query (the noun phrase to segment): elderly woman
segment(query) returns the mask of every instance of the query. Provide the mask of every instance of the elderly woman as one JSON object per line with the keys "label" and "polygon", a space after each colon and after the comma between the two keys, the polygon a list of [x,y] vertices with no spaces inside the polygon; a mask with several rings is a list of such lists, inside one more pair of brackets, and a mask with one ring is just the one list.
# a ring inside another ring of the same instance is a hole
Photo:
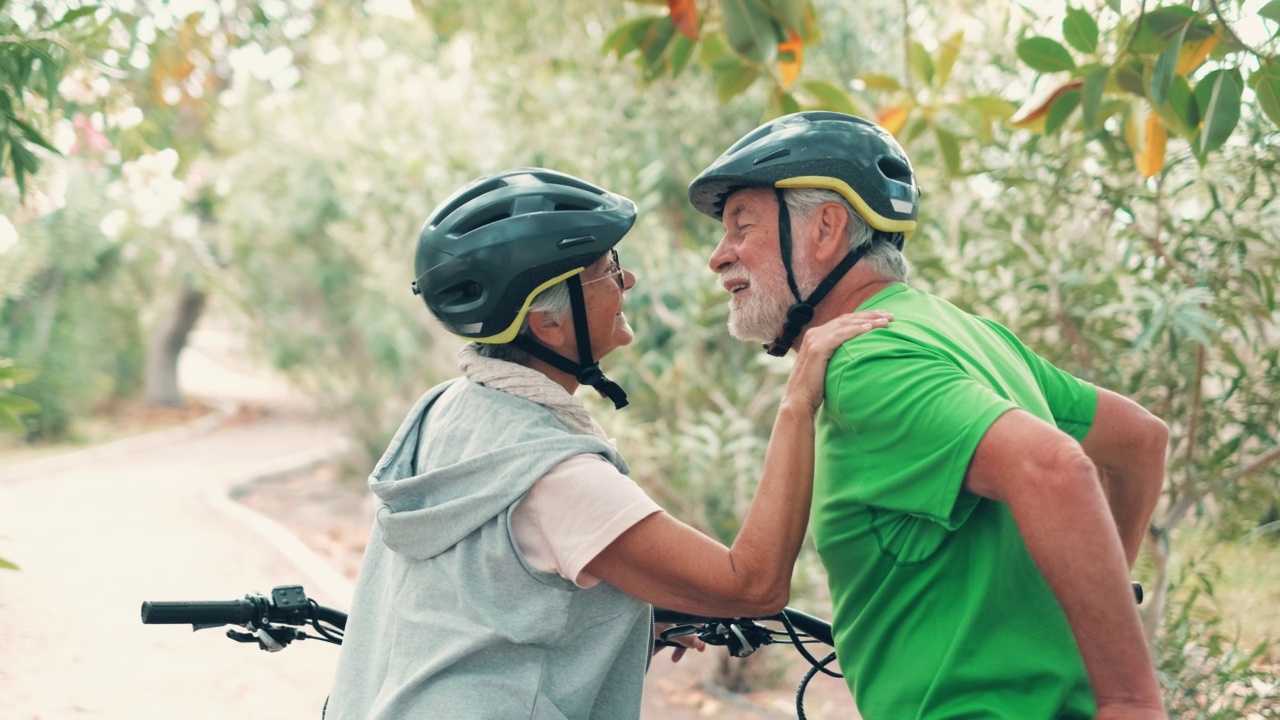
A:
{"label": "elderly woman", "polygon": [[691,613],[748,616],[776,613],[788,600],[790,576],[805,531],[812,486],[814,416],[821,402],[826,362],[839,343],[889,321],[882,313],[848,315],[806,332],[778,412],[756,498],[732,547],[726,547],[663,512],[628,476],[628,465],[574,393],[584,383],[623,407],[626,393],[601,372],[597,360],[634,339],[622,306],[636,276],[620,266],[615,246],[636,220],[634,203],[574,177],[542,169],[518,169],[479,179],[447,199],[428,219],[417,242],[415,291],[448,330],[471,341],[459,353],[463,376],[428,391],[412,409],[369,479],[381,503],[361,568],[327,715],[331,719],[459,717],[510,718],[636,718],[639,714],[643,679],[652,648],[651,603]]}

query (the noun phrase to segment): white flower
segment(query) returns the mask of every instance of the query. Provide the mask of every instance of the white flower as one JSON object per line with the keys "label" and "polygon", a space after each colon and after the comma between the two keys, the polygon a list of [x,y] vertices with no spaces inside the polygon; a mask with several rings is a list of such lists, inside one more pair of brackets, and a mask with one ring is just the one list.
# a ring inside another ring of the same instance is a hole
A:
{"label": "white flower", "polygon": [[198,218],[191,214],[180,214],[171,221],[170,231],[174,238],[182,240],[192,240],[196,238],[198,234],[200,224]]}
{"label": "white flower", "polygon": [[0,255],[4,255],[12,251],[18,246],[20,239],[16,229],[7,216],[0,215]]}
{"label": "white flower", "polygon": [[125,225],[127,224],[129,217],[128,213],[123,209],[117,208],[108,213],[99,223],[99,229],[105,237],[113,241],[118,240]]}
{"label": "white flower", "polygon": [[173,176],[179,160],[177,152],[170,148],[124,164],[120,171],[129,197],[138,212],[137,221],[141,227],[154,228],[180,211],[187,187],[184,182]]}
{"label": "white flower", "polygon": [[119,112],[113,114],[107,117],[107,125],[122,130],[128,130],[138,125],[143,121],[144,117],[142,110],[134,105]]}
{"label": "white flower", "polygon": [[381,15],[401,20],[410,21],[415,19],[413,8],[409,0],[366,0],[364,7],[365,11],[372,15]]}
{"label": "white flower", "polygon": [[59,152],[64,155],[69,154],[75,145],[77,140],[77,136],[75,128],[72,122],[66,119],[60,119],[55,126],[52,135],[52,143]]}
{"label": "white flower", "polygon": [[100,75],[93,75],[83,68],[75,68],[63,78],[58,87],[59,94],[68,102],[84,105],[92,104],[106,96],[110,88],[108,80]]}

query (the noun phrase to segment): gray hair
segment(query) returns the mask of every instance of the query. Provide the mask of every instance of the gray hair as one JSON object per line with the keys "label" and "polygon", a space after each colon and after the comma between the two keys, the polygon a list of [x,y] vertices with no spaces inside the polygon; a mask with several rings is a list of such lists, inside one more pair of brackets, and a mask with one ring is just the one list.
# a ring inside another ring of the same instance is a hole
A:
{"label": "gray hair", "polygon": [[[563,320],[569,314],[571,307],[568,289],[564,280],[544,290],[534,297],[518,331],[517,337],[533,338],[533,333],[530,327],[530,314],[534,312],[548,313],[551,320]],[[512,342],[500,344],[486,343],[475,343],[476,351],[483,356],[527,366],[531,356]]]}
{"label": "gray hair", "polygon": [[786,189],[784,195],[791,218],[793,237],[800,226],[811,218],[817,208],[828,202],[837,202],[845,209],[848,216],[846,233],[850,252],[866,246],[870,248],[859,262],[885,280],[905,282],[908,275],[908,268],[904,257],[896,244],[901,233],[876,232],[843,196],[832,190],[817,188]]}

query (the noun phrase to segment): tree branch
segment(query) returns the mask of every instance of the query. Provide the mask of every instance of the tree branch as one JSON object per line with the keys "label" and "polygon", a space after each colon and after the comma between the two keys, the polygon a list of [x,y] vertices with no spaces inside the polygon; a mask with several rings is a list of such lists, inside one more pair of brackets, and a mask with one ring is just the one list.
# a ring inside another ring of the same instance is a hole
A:
{"label": "tree branch", "polygon": [[1139,13],[1131,34],[1124,48],[1119,54],[1117,58],[1127,55],[1139,32],[1143,21],[1145,17],[1145,0],[1140,3]]}
{"label": "tree branch", "polygon": [[1212,9],[1215,15],[1221,23],[1225,31],[1230,35],[1232,39],[1244,49],[1257,57],[1263,61],[1269,63],[1273,61],[1273,57],[1262,53],[1244,42],[1233,29],[1223,14],[1218,0],[1207,0],[1208,4]]}

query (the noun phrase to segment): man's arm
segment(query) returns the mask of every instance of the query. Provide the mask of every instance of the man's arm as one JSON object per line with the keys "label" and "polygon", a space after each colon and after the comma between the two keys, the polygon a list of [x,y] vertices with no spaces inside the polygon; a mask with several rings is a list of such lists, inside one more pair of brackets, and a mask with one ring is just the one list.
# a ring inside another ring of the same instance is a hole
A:
{"label": "man's arm", "polygon": [[1161,696],[1133,600],[1122,545],[1091,460],[1074,439],[1031,414],[1015,409],[1004,414],[991,425],[977,446],[963,483],[970,492],[1007,504],[1030,553],[1057,598],[1072,629],[1096,694],[1100,717],[1157,718],[1165,718]]}
{"label": "man's arm", "polygon": [[1125,559],[1131,569],[1135,562],[1163,487],[1168,434],[1165,424],[1141,406],[1124,396],[1099,388],[1097,406],[1093,423],[1082,444],[1085,453],[1097,468],[1107,500],[1124,548]]}

